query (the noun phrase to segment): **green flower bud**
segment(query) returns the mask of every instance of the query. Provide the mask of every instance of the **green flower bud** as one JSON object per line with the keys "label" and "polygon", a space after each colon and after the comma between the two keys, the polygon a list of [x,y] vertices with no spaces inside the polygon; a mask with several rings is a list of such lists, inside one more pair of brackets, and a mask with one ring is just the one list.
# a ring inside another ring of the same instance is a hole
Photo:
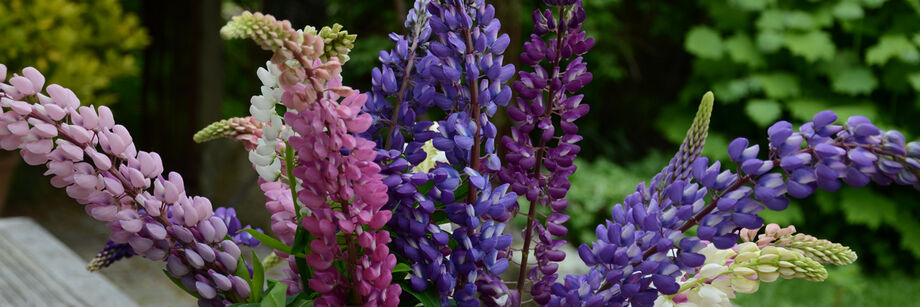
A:
{"label": "green flower bud", "polygon": [[357,36],[356,34],[349,34],[348,31],[344,30],[342,25],[336,23],[331,28],[327,26],[318,31],[313,27],[309,26],[304,29],[304,32],[310,34],[318,36],[323,40],[324,46],[323,54],[321,60],[325,62],[334,57],[338,58],[339,62],[345,64],[350,58],[348,54],[354,46]]}

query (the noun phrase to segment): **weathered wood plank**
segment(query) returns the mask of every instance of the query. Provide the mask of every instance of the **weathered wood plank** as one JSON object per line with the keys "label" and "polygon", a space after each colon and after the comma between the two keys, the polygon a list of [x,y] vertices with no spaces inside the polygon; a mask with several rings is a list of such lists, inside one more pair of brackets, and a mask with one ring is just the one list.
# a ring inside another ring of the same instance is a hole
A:
{"label": "weathered wood plank", "polygon": [[125,306],[132,307],[138,305],[107,280],[104,276],[86,271],[85,262],[58,240],[29,218],[0,218],[0,306]]}

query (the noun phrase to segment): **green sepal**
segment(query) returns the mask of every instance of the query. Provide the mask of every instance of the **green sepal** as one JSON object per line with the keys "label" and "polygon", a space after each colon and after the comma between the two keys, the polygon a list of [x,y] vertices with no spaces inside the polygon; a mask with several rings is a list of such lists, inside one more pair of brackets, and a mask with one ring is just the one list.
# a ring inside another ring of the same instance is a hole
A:
{"label": "green sepal", "polygon": [[189,290],[185,288],[183,284],[176,278],[172,276],[164,269],[163,268],[163,272],[174,284],[185,292],[194,297],[200,299],[200,295]]}

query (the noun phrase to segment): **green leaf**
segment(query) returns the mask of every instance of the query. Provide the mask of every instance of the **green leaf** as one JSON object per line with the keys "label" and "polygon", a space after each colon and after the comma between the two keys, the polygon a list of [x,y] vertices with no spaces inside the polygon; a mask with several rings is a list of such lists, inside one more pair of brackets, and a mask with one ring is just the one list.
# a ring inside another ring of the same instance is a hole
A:
{"label": "green leaf", "polygon": [[835,112],[841,120],[845,120],[849,117],[855,115],[861,115],[873,119],[879,118],[878,113],[872,102],[868,101],[856,104],[848,105],[833,105],[821,100],[806,98],[801,99],[791,100],[786,103],[786,108],[789,109],[794,118],[804,121],[810,121],[816,113],[825,110],[830,110]]}
{"label": "green leaf", "polygon": [[164,269],[163,268],[163,272],[174,284],[185,292],[194,297],[200,299],[200,296],[196,293],[186,289],[180,280],[172,276]]}
{"label": "green leaf", "polygon": [[755,23],[757,27],[762,30],[781,30],[786,26],[784,21],[785,17],[783,11],[772,9],[774,10],[769,10],[763,11]]}
{"label": "green leaf", "polygon": [[723,42],[718,32],[706,26],[696,26],[687,33],[684,46],[686,51],[700,58],[718,60],[722,58],[724,50]]}
{"label": "green leaf", "polygon": [[276,250],[283,252],[287,254],[294,254],[291,247],[285,244],[280,241],[265,234],[257,231],[251,228],[241,229],[250,234],[259,241],[264,244]]}
{"label": "green leaf", "polygon": [[786,26],[791,29],[804,30],[811,30],[816,28],[817,23],[811,14],[807,12],[801,11],[789,11],[784,13],[784,21]]}
{"label": "green leaf", "polygon": [[721,102],[728,103],[733,103],[749,95],[752,90],[751,85],[757,85],[755,80],[748,78],[744,78],[742,79],[735,79],[719,82],[713,85],[713,92],[719,96]]}
{"label": "green leaf", "polygon": [[758,99],[753,99],[748,101],[745,110],[746,114],[760,127],[765,127],[773,123],[780,117],[782,110],[781,106],[776,100]]}
{"label": "green leaf", "polygon": [[869,94],[878,86],[878,80],[869,69],[861,67],[856,67],[833,74],[828,75],[830,76],[832,83],[832,88],[835,92],[852,95]]}
{"label": "green leaf", "polygon": [[728,159],[728,155],[727,151],[728,145],[730,140],[726,138],[725,134],[717,132],[710,132],[707,138],[705,147],[704,147],[702,152],[702,156],[708,157],[712,160],[719,160],[724,161]]}
{"label": "green leaf", "polygon": [[313,299],[310,299],[308,294],[302,292],[295,295],[289,296],[286,303],[286,307],[304,307],[313,306]]}
{"label": "green leaf", "polygon": [[843,212],[847,223],[854,224],[863,224],[874,230],[883,224],[893,224],[898,220],[899,212],[897,204],[887,197],[881,194],[874,193],[870,190],[865,189],[845,188],[839,191],[840,201],[839,205]]}
{"label": "green leaf", "polygon": [[766,223],[775,223],[781,225],[790,225],[802,223],[805,219],[801,206],[798,201],[793,201],[788,207],[787,209],[780,211],[764,210],[759,213],[760,217],[763,218]]}
{"label": "green leaf", "polygon": [[920,72],[916,72],[918,73],[913,73],[908,75],[908,80],[910,84],[914,90],[920,92]]}
{"label": "green leaf", "polygon": [[758,74],[752,76],[759,84],[768,98],[777,99],[791,98],[799,96],[801,91],[799,86],[797,77],[791,74],[783,72],[776,72],[778,73]]}
{"label": "green leaf", "polygon": [[758,33],[756,38],[757,46],[760,50],[768,53],[772,53],[777,51],[783,46],[784,42],[784,36],[780,32],[772,30],[766,30]]}
{"label": "green leaf", "polygon": [[859,4],[849,1],[841,1],[833,7],[832,12],[834,16],[842,20],[851,20],[862,19],[864,16],[864,12],[862,8]]}
{"label": "green leaf", "polygon": [[252,279],[250,281],[250,286],[251,292],[249,302],[260,302],[265,281],[264,280],[264,271],[258,256],[255,251],[252,251],[253,275]]}
{"label": "green leaf", "polygon": [[394,273],[401,272],[405,272],[412,271],[412,269],[408,264],[402,263],[397,263],[393,270],[391,271]]}
{"label": "green leaf", "polygon": [[908,39],[906,35],[900,34],[889,34],[881,37],[877,44],[867,49],[865,57],[867,63],[871,65],[883,65],[893,58],[898,57],[903,61],[911,64],[920,62],[920,53],[918,53],[917,47]]}
{"label": "green leaf", "polygon": [[767,7],[776,3],[776,0],[729,0],[730,4],[735,7],[739,8],[746,11],[761,11]]}
{"label": "green leaf", "polygon": [[795,33],[787,33],[784,38],[785,46],[792,54],[801,56],[809,62],[814,62],[818,60],[830,60],[834,57],[836,50],[834,43],[827,32],[817,30],[801,34]]}
{"label": "green leaf", "polygon": [[749,36],[742,32],[738,32],[726,40],[724,45],[729,55],[734,62],[742,63],[747,65],[752,68],[756,68],[764,66],[765,60],[758,50]]}
{"label": "green leaf", "polygon": [[277,281],[272,280],[268,281],[269,287],[267,291],[267,295],[265,297],[260,303],[260,307],[285,307],[287,302],[286,297],[287,284]]}
{"label": "green leaf", "polygon": [[785,105],[792,115],[793,118],[800,121],[811,121],[816,113],[828,109],[826,103],[820,100],[805,98],[799,98],[801,99],[788,100]]}
{"label": "green leaf", "polygon": [[243,257],[239,257],[236,270],[234,273],[235,276],[239,276],[245,280],[251,280],[252,276],[251,278],[248,268],[246,266],[245,261]]}
{"label": "green leaf", "polygon": [[407,292],[417,299],[424,307],[437,307],[441,306],[437,295],[430,290],[423,292],[417,292],[411,289],[411,288],[407,283],[403,282],[401,285],[403,291]]}

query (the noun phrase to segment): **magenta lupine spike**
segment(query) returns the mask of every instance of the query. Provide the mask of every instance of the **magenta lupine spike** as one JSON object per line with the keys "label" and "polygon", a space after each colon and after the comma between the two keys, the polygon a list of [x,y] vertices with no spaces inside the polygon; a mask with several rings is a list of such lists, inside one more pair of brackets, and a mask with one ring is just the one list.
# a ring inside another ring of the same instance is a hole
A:
{"label": "magenta lupine spike", "polygon": [[[517,287],[519,293],[528,287],[524,286],[528,280],[533,283],[531,294],[537,303],[544,305],[550,301],[550,288],[557,278],[558,262],[564,259],[566,255],[557,249],[565,243],[564,236],[568,233],[564,224],[570,217],[564,213],[568,203],[565,197],[570,186],[568,178],[576,169],[573,160],[581,148],[574,144],[582,139],[574,122],[589,111],[588,105],[582,103],[583,95],[573,95],[593,79],[582,57],[594,44],[593,38],[587,38],[581,28],[585,14],[580,1],[570,1],[565,4],[553,3],[556,14],[549,10],[536,10],[533,15],[535,26],[531,41],[525,43],[521,58],[523,63],[531,65],[534,72],[519,71],[520,80],[515,82],[513,87],[518,96],[516,104],[509,108],[509,116],[514,124],[511,135],[503,137],[502,142],[509,151],[505,157],[507,163],[500,173],[500,178],[503,182],[511,184],[512,190],[519,195],[524,195],[530,204],[527,215],[519,277]],[[553,211],[544,220],[545,224],[537,221],[538,205],[548,207]],[[531,267],[528,258],[532,241],[536,265]],[[531,142],[533,134],[540,135],[538,145]],[[546,71],[545,64],[552,71]]]}
{"label": "magenta lupine spike", "polygon": [[111,229],[110,238],[114,243],[130,245],[134,252],[148,259],[167,262],[167,271],[182,282],[186,289],[201,295],[200,304],[221,305],[243,301],[250,291],[246,282],[233,275],[240,255],[239,247],[232,240],[224,240],[228,227],[220,218],[213,216],[213,207],[207,198],[186,196],[182,176],[173,172],[164,177],[161,159],[156,153],[137,151],[126,128],[115,123],[111,110],[106,107],[82,107],[73,91],[55,84],[47,86],[47,95],[41,93],[46,79],[35,69],[28,66],[21,75],[15,75],[6,83],[0,83],[0,147],[6,150],[19,149],[24,160],[31,165],[46,164],[52,186],[65,189],[69,196],[85,206],[86,212],[95,219],[107,222]]}
{"label": "magenta lupine spike", "polygon": [[[367,97],[354,91],[341,96],[331,91],[317,96],[324,97],[309,104],[301,113],[287,112],[284,120],[299,135],[291,137],[290,144],[298,153],[299,166],[294,168],[294,175],[302,180],[303,189],[298,192],[298,199],[312,214],[304,218],[303,225],[312,235],[312,253],[306,256],[307,262],[315,271],[307,286],[323,295],[316,300],[317,304],[339,305],[348,304],[350,295],[352,305],[398,306],[401,289],[398,284],[392,284],[391,270],[396,266],[396,258],[385,245],[390,242],[389,232],[380,230],[392,216],[390,211],[381,209],[387,200],[387,186],[383,184],[379,166],[375,162],[374,142],[355,136],[367,129],[372,121],[369,114],[359,113]],[[332,263],[345,262],[347,276],[342,274]],[[339,235],[345,238],[345,251],[337,241]],[[283,100],[296,99],[286,91]],[[358,247],[364,250],[359,255]]]}

